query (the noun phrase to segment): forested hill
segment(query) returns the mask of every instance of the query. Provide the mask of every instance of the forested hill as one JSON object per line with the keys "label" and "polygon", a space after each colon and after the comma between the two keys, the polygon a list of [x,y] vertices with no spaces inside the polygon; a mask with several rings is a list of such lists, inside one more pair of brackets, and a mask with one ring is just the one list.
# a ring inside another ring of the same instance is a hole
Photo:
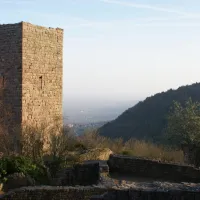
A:
{"label": "forested hill", "polygon": [[166,92],[159,93],[153,96],[147,98],[143,101],[130,108],[123,113],[116,119],[106,124],[99,129],[99,134],[105,136],[115,138],[121,137],[125,140],[132,138],[141,139],[145,139],[150,140],[156,142],[160,142],[163,138],[163,130],[167,123],[166,117],[172,104],[173,104],[173,100],[183,103],[191,97],[193,101],[200,101],[200,83],[196,83],[194,84],[180,87],[176,90],[171,89]]}

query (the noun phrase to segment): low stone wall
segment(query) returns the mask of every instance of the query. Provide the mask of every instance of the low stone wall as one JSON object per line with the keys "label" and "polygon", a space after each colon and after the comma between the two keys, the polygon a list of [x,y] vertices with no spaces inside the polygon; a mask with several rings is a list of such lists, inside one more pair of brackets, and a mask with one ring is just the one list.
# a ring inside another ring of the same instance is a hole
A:
{"label": "low stone wall", "polygon": [[62,200],[102,200],[147,200],[145,199],[152,200],[169,200],[173,199],[180,200],[195,200],[200,199],[200,191],[189,191],[175,190],[171,191],[155,190],[146,190],[142,189],[138,190],[134,189],[109,189],[101,187],[58,187],[44,186],[42,187],[29,187],[17,189],[10,192],[4,195],[0,196],[0,200]]}
{"label": "low stone wall", "polygon": [[99,163],[100,173],[109,173],[109,166],[108,168],[107,159],[106,161],[104,160],[87,160],[89,161],[84,161],[84,164],[90,164]]}
{"label": "low stone wall", "polygon": [[8,193],[0,197],[0,200],[65,200],[63,199],[70,200],[88,200],[94,195],[102,194],[108,191],[108,190],[104,188],[92,187],[58,187],[45,186],[41,187],[30,187],[22,188],[11,191]]}
{"label": "low stone wall", "polygon": [[68,168],[60,170],[53,181],[53,185],[58,186],[68,186],[83,185],[85,186],[90,185],[94,185],[99,183],[100,177],[100,170],[99,163],[97,162],[93,163],[83,164],[76,165],[72,168]]}
{"label": "low stone wall", "polygon": [[145,199],[152,200],[173,200],[171,199],[180,200],[195,200],[200,199],[200,192],[184,191],[142,191],[130,189],[131,190],[119,190],[108,192],[102,195],[96,195],[90,198],[92,199],[89,200],[147,200]]}
{"label": "low stone wall", "polygon": [[156,161],[134,157],[131,157],[119,155],[111,155],[108,161],[109,169],[111,173],[115,172],[123,174],[127,174],[140,177],[148,177],[156,179],[167,180],[181,181],[196,182],[200,182],[200,170],[191,166],[172,164],[163,163]]}

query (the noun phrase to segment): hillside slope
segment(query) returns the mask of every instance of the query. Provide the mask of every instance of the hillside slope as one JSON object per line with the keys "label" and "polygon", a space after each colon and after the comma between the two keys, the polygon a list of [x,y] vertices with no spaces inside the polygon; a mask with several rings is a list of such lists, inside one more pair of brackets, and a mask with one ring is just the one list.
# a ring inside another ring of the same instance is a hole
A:
{"label": "hillside slope", "polygon": [[153,96],[147,98],[143,101],[130,108],[123,113],[116,119],[106,124],[99,129],[100,136],[101,135],[113,138],[121,137],[125,140],[132,138],[141,139],[145,139],[150,140],[156,142],[161,142],[163,138],[163,130],[167,123],[166,117],[173,102],[173,100],[183,103],[191,97],[193,101],[200,101],[200,83],[196,83],[194,84],[180,87],[176,90],[171,89],[166,92],[159,93]]}

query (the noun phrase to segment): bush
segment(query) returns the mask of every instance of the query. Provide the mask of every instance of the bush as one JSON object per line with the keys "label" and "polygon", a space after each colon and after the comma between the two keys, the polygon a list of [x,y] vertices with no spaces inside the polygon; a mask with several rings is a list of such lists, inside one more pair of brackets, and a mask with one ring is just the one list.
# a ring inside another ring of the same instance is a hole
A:
{"label": "bush", "polygon": [[127,151],[131,152],[131,155],[141,157],[158,160],[165,162],[183,163],[183,152],[179,150],[168,148],[164,146],[160,145],[157,145],[149,142],[141,141],[130,139],[130,140],[126,142],[124,147],[125,151]]}
{"label": "bush", "polygon": [[123,155],[132,156],[134,155],[133,151],[129,150],[124,150],[120,153]]}
{"label": "bush", "polygon": [[84,144],[80,143],[76,143],[78,144],[75,144],[74,148],[78,150],[83,151],[87,150],[87,148]]}
{"label": "bush", "polygon": [[15,173],[23,173],[26,175],[28,175],[33,178],[36,182],[41,183],[46,183],[48,179],[47,177],[48,177],[44,166],[41,164],[37,164],[31,161],[31,159],[21,156],[12,156],[8,157],[4,157],[1,159],[0,160],[0,172],[4,172],[4,175],[1,177],[4,178],[8,175]]}
{"label": "bush", "polygon": [[20,144],[21,150],[20,154],[23,156],[31,158],[33,161],[37,162],[42,160],[42,157],[44,153],[44,147],[46,140],[44,136],[45,128],[46,128],[45,126],[37,127],[25,126],[21,135],[20,140]]}
{"label": "bush", "polygon": [[194,145],[200,146],[200,102],[193,102],[191,98],[189,98],[189,100],[185,102],[184,106],[180,104],[182,103],[176,102],[174,102],[173,106],[170,111],[167,117],[168,121],[167,127],[166,130],[166,135],[168,138],[170,142],[170,144],[172,144],[179,147],[180,148],[182,144],[192,145],[196,144]]}
{"label": "bush", "polygon": [[[3,166],[6,162],[6,167],[0,167],[1,171],[6,169],[6,173],[22,172],[29,175],[37,181],[42,182],[41,178],[46,176],[46,170],[43,165],[35,164],[38,163],[48,163],[47,166],[50,167],[51,174],[54,175],[57,170],[64,167],[71,166],[81,161],[81,153],[85,152],[85,150],[98,149],[105,149],[109,148],[113,153],[131,156],[135,156],[158,160],[168,162],[183,163],[183,153],[184,152],[172,149],[168,149],[164,146],[158,145],[148,142],[131,139],[125,143],[122,138],[111,139],[106,137],[100,136],[96,130],[91,130],[82,135],[77,137],[66,128],[60,130],[58,126],[54,126],[47,131],[45,125],[39,128],[29,127],[27,126],[23,134],[19,139],[21,151],[17,152],[13,148],[14,145],[12,136],[8,134],[3,134],[4,137],[0,137],[0,151],[6,156],[12,156],[9,158],[5,157],[0,162]],[[0,171],[1,175],[1,179],[7,175]],[[87,157],[88,160],[94,158],[93,154]],[[49,137],[44,137],[46,133]],[[21,155],[17,157],[11,155]]]}
{"label": "bush", "polygon": [[144,141],[134,140],[136,139],[131,139],[124,143],[122,139],[122,138],[111,139],[103,136],[100,136],[96,131],[92,131],[90,132],[86,132],[84,135],[80,136],[80,143],[84,145],[84,147],[89,149],[94,148],[108,148],[112,151],[117,154],[121,154],[131,156],[136,156],[151,159],[157,160],[165,162],[182,163],[183,163],[183,152],[180,150],[172,149],[162,145],[157,145],[153,143]]}
{"label": "bush", "polygon": [[82,134],[79,138],[80,143],[83,144],[86,149],[101,148],[108,148],[114,152],[117,153],[121,152],[123,149],[124,143],[122,138],[111,139],[106,137],[100,136],[96,130],[86,131],[83,135]]}
{"label": "bush", "polygon": [[0,184],[6,182],[7,181],[6,177],[7,173],[4,169],[0,169]]}
{"label": "bush", "polygon": [[45,156],[44,158],[44,162],[45,164],[48,168],[52,177],[54,177],[59,170],[65,168],[74,166],[75,164],[79,164],[80,162],[79,155],[78,155],[74,154],[76,155],[68,155],[64,157],[57,156],[59,157],[51,156]]}

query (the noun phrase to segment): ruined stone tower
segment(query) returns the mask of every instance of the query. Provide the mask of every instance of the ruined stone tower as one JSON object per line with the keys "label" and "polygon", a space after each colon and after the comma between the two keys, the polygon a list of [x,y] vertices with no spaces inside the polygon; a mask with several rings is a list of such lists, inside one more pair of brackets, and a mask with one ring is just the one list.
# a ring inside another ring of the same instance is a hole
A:
{"label": "ruined stone tower", "polygon": [[24,124],[38,127],[43,123],[47,123],[51,124],[56,118],[62,120],[62,79],[63,57],[63,30],[58,28],[55,29],[51,28],[47,28],[30,24],[31,23],[22,22],[15,24],[0,25],[0,74],[1,102],[3,102],[3,111],[1,107],[1,116],[4,116],[4,125],[10,128],[16,125],[24,126]]}

